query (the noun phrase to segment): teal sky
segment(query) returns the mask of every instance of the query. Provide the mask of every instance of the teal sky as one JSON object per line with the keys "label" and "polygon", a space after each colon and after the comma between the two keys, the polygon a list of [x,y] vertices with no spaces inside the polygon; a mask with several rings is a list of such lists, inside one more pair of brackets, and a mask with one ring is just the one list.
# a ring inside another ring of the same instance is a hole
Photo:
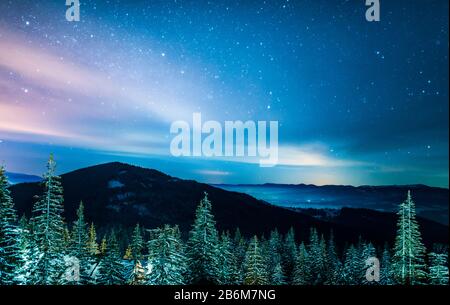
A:
{"label": "teal sky", "polygon": [[[369,23],[365,19],[364,1],[117,1],[81,1],[80,22],[66,22],[64,1],[5,1],[0,2],[0,159],[10,171],[34,174],[43,173],[48,155],[54,152],[61,172],[103,162],[120,161],[158,169],[175,176],[213,183],[253,183],[376,184],[423,184],[448,187],[448,1],[382,1],[381,21]],[[204,119],[222,122],[226,120],[274,120],[279,122],[279,165],[271,168],[261,168],[250,158],[171,157],[170,152],[170,124],[177,120],[191,121],[193,112],[201,112]]]}

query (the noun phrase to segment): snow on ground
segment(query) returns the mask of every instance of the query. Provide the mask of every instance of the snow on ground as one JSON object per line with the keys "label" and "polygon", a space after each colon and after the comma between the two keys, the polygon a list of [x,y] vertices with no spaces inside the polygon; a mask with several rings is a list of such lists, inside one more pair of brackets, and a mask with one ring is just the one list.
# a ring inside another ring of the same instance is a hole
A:
{"label": "snow on ground", "polygon": [[120,181],[116,180],[110,180],[108,183],[108,188],[112,188],[111,189],[115,188],[119,188],[124,187],[124,183],[123,185]]}

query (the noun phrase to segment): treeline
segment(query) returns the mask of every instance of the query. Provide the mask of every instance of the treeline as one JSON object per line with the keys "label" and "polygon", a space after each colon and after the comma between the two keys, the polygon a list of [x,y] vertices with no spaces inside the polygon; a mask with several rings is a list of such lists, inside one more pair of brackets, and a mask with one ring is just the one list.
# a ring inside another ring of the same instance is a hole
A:
{"label": "treeline", "polygon": [[[349,244],[338,252],[331,231],[327,238],[311,227],[309,240],[298,244],[292,229],[283,236],[275,228],[268,238],[255,236],[249,240],[242,236],[238,228],[235,232],[218,232],[207,195],[200,201],[195,214],[195,219],[187,241],[183,241],[178,227],[166,225],[158,229],[146,230],[137,225],[133,231],[128,247],[122,252],[119,237],[114,230],[98,240],[95,225],[86,223],[83,202],[78,208],[76,221],[69,225],[63,220],[63,191],[60,179],[55,173],[55,161],[51,155],[44,178],[44,192],[34,204],[30,220],[24,216],[18,219],[10,193],[4,169],[0,167],[0,280],[2,285],[126,285],[174,285],[211,283],[215,284],[284,285],[365,285],[423,284],[448,285],[448,245],[436,245],[428,255],[422,241],[415,213],[415,206],[410,193],[400,206],[398,214],[398,227],[395,245],[391,248],[386,244],[383,249],[376,248],[372,243],[360,239],[357,244]],[[369,266],[373,281],[366,279]]]}

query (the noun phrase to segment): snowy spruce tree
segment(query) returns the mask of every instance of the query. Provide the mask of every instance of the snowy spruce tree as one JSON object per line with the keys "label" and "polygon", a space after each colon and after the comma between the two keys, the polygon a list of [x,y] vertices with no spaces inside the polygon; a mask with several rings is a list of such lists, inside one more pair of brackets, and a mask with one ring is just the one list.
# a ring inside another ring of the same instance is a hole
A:
{"label": "snowy spruce tree", "polygon": [[392,267],[391,256],[389,248],[386,244],[383,251],[382,258],[380,264],[380,282],[378,282],[382,285],[393,285],[394,281],[393,280],[393,276]]}
{"label": "snowy spruce tree", "polygon": [[447,249],[445,252],[441,251],[431,252],[429,255],[430,266],[429,269],[429,274],[430,284],[435,285],[448,285],[449,283],[448,255]]}
{"label": "snowy spruce tree", "polygon": [[[284,249],[282,246],[283,245],[280,234],[276,228],[275,230],[271,231],[270,236],[268,243],[267,260],[268,258],[267,267],[268,271],[271,276],[270,279],[270,283],[277,286],[281,282],[285,282],[287,281],[285,273],[283,269],[282,262],[282,256],[281,254]],[[289,253],[297,252],[290,249]],[[295,255],[293,259],[295,265]]]}
{"label": "snowy spruce tree", "polygon": [[212,207],[206,193],[204,197],[200,202],[196,210],[195,219],[187,244],[187,254],[189,265],[190,278],[192,283],[217,283],[218,265],[218,234],[215,221],[211,211]]}
{"label": "snowy spruce tree", "polygon": [[144,239],[143,239],[141,227],[137,224],[133,231],[132,237],[132,241],[130,246],[131,248],[131,257],[134,259],[142,259],[142,252],[144,248]]}
{"label": "snowy spruce tree", "polygon": [[63,191],[59,175],[56,177],[56,163],[51,155],[48,161],[47,168],[43,183],[44,187],[44,192],[33,206],[32,215],[32,231],[39,253],[34,256],[34,265],[36,269],[32,276],[32,283],[48,285],[51,284],[59,284],[63,283],[64,265],[64,234],[64,223],[62,215],[63,209]]}
{"label": "snowy spruce tree", "polygon": [[105,245],[105,255],[102,260],[99,267],[99,276],[98,283],[105,285],[123,285],[125,282],[125,268],[122,262],[122,255],[121,257],[119,246],[116,235],[114,231],[112,231]]}
{"label": "snowy spruce tree", "polygon": [[283,247],[282,248],[283,243],[281,239],[281,237],[277,229],[270,231],[270,236],[268,242],[268,251],[270,252],[268,264],[268,268],[269,272],[272,272],[277,264],[282,261],[281,254]]}
{"label": "snowy spruce tree", "polygon": [[100,254],[99,246],[97,242],[97,236],[95,227],[93,223],[92,222],[89,228],[88,245],[88,250],[91,257],[94,257]]}
{"label": "snowy spruce tree", "polygon": [[72,238],[71,233],[67,224],[64,224],[63,231],[63,247],[65,255],[66,253],[70,248],[72,244]]}
{"label": "snowy spruce tree", "polygon": [[262,255],[259,243],[257,236],[254,236],[249,244],[245,259],[244,266],[245,273],[244,274],[244,284],[249,285],[265,285],[269,283],[269,276],[267,270],[266,261]]}
{"label": "snowy spruce tree", "polygon": [[184,254],[184,247],[181,240],[178,227],[173,227],[166,225],[162,228],[151,230],[151,238],[148,243],[149,259],[148,257],[149,273],[147,276],[147,284],[152,285],[181,285],[186,284],[186,258]]}
{"label": "snowy spruce tree", "polygon": [[103,237],[101,241],[100,248],[99,246],[99,251],[101,256],[105,256],[106,255],[107,245],[107,241],[106,237]]}
{"label": "snowy spruce tree", "polygon": [[294,229],[291,227],[287,233],[285,237],[284,242],[282,246],[282,266],[286,276],[291,279],[294,267],[295,261],[297,254],[297,245],[295,240],[295,236]]}
{"label": "snowy spruce tree", "polygon": [[366,269],[367,271],[366,261],[370,258],[378,257],[377,256],[375,247],[370,242],[368,243],[364,243],[361,247],[361,255],[360,260],[361,258],[360,265],[361,270],[360,273],[360,278],[359,280],[360,284],[369,285],[377,284],[377,282],[375,281],[370,281],[372,282],[367,281],[366,276]]}
{"label": "snowy spruce tree", "polygon": [[0,285],[10,285],[15,283],[14,279],[17,266],[21,263],[18,254],[18,244],[17,242],[18,238],[17,217],[11,196],[10,197],[9,185],[6,177],[4,168],[0,166]]}
{"label": "snowy spruce tree", "polygon": [[218,273],[217,275],[218,283],[224,285],[235,284],[238,278],[237,271],[236,258],[233,249],[233,244],[231,240],[230,236],[228,232],[224,232],[221,236],[218,249]]}
{"label": "snowy spruce tree", "polygon": [[423,245],[418,223],[416,219],[415,203],[412,199],[410,190],[408,191],[407,198],[400,206],[398,214],[397,232],[393,260],[393,269],[396,282],[400,284],[409,284],[414,285],[424,283],[426,277],[424,256],[426,252],[424,245]]}
{"label": "snowy spruce tree", "polygon": [[244,279],[244,264],[247,247],[247,242],[245,238],[241,235],[240,230],[241,229],[237,228],[234,235],[233,242],[233,246],[236,263],[236,284],[242,284]]}
{"label": "snowy spruce tree", "polygon": [[326,258],[326,250],[324,238],[319,239],[319,237],[316,228],[311,228],[310,235],[310,243],[308,249],[308,264],[311,271],[311,284],[317,285],[325,283],[326,277],[326,266],[325,262]]}
{"label": "snowy spruce tree", "polygon": [[[97,241],[97,235],[95,226],[92,222],[89,227],[88,236],[88,241],[87,248],[89,255],[89,261],[90,263],[88,273],[88,284],[97,284],[98,282],[102,257],[100,251],[100,247]],[[105,240],[104,249],[106,253],[106,238]]]}
{"label": "snowy spruce tree", "polygon": [[39,253],[39,251],[31,233],[31,229],[27,219],[25,216],[22,216],[18,224],[18,238],[17,242],[18,246],[18,260],[19,262],[15,271],[15,280],[16,284],[21,285],[27,285],[32,284],[32,274],[34,274],[36,266],[32,263],[36,261],[36,257]]}
{"label": "snowy spruce tree", "polygon": [[262,256],[264,260],[264,264],[266,265],[266,269],[269,275],[269,284],[270,282],[270,275],[269,268],[268,270],[270,260],[269,257],[270,256],[269,249],[269,243],[267,239],[266,239],[264,235],[262,235],[259,240],[259,245],[261,256]]}
{"label": "snowy spruce tree", "polygon": [[301,243],[299,247],[298,254],[296,258],[295,265],[294,264],[293,278],[292,283],[295,285],[306,285],[311,284],[311,270],[309,266],[309,256],[306,248],[304,244],[305,243]]}
{"label": "snowy spruce tree", "polygon": [[362,270],[361,267],[361,257],[358,250],[354,245],[350,245],[347,249],[345,253],[345,259],[343,267],[338,280],[341,283],[345,285],[358,285],[360,282]]}
{"label": "snowy spruce tree", "polygon": [[287,280],[282,267],[281,262],[278,262],[274,269],[273,273],[270,276],[270,283],[273,285],[285,285],[287,284]]}
{"label": "snowy spruce tree", "polygon": [[325,284],[330,285],[337,284],[338,272],[339,274],[341,267],[342,269],[342,264],[338,256],[336,247],[334,239],[334,234],[331,230],[326,253],[326,266],[325,275],[326,277]]}
{"label": "snowy spruce tree", "polygon": [[72,242],[70,246],[70,251],[69,256],[75,257],[78,261],[77,263],[79,267],[78,273],[79,275],[78,279],[79,280],[75,279],[77,284],[82,284],[88,282],[90,274],[91,262],[91,256],[89,250],[89,237],[87,224],[84,217],[84,207],[83,202],[81,202],[77,211],[77,220],[74,222],[72,232]]}

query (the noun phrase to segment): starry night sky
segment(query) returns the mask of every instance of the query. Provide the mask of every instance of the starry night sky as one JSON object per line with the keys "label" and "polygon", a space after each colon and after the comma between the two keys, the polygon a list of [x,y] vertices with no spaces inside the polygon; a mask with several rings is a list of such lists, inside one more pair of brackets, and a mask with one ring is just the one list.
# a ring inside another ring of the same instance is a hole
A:
{"label": "starry night sky", "polygon": [[[81,22],[68,22],[65,18],[65,0],[38,1],[2,0],[0,4],[0,159],[9,171],[42,174],[49,153],[54,152],[61,172],[108,161],[121,161],[158,169],[175,176],[213,183],[296,183],[374,185],[419,183],[448,187],[449,110],[448,95],[448,0],[381,1],[381,22],[366,22],[364,0],[196,1],[124,1],[81,0]],[[170,123],[179,119],[191,121],[193,112],[201,112],[204,120],[279,120],[280,166],[263,168],[245,159],[174,158],[169,154]]]}

